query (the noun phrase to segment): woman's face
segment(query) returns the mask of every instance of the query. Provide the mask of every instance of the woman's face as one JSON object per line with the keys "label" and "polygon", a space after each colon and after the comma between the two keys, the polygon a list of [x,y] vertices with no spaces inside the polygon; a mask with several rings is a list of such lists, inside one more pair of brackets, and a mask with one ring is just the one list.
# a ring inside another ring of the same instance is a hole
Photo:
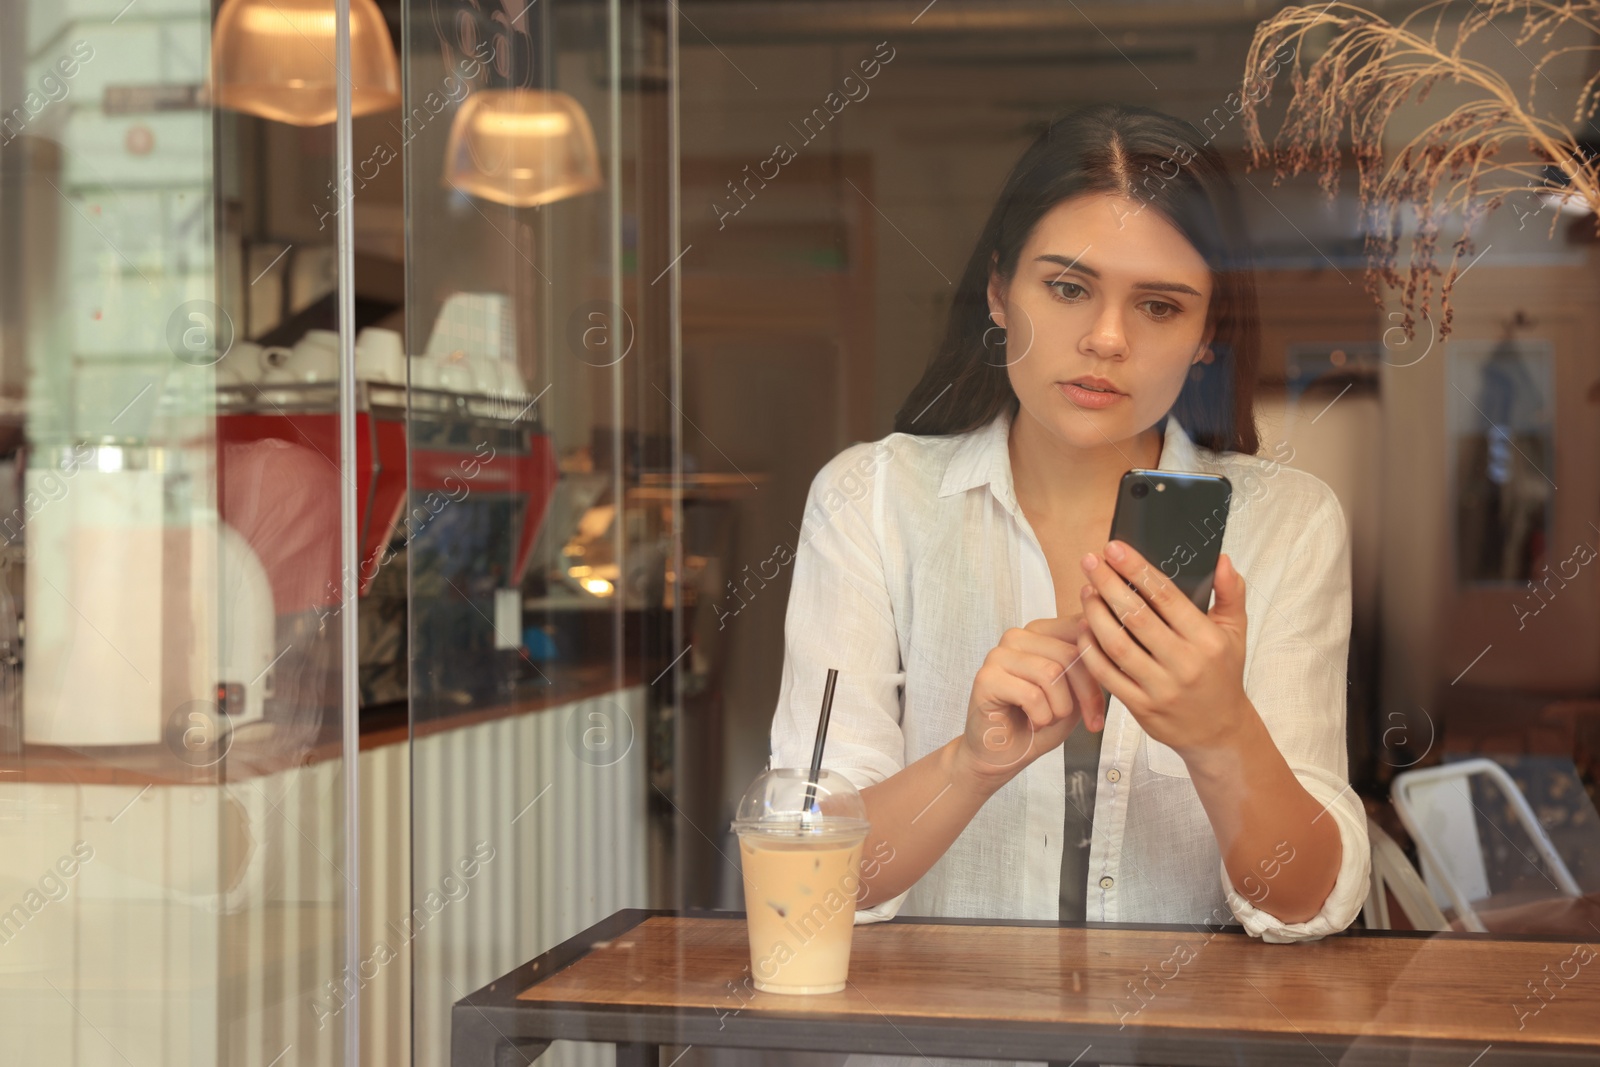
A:
{"label": "woman's face", "polygon": [[1067,445],[1087,449],[1118,443],[1149,429],[1173,406],[1192,364],[1207,356],[1212,276],[1206,262],[1180,231],[1157,210],[1118,196],[1093,193],[1058,203],[1041,218],[1026,242],[1009,283],[993,275],[988,294],[992,319],[1006,328],[1004,347],[991,346],[992,361],[1006,360],[1010,382],[1024,413]]}

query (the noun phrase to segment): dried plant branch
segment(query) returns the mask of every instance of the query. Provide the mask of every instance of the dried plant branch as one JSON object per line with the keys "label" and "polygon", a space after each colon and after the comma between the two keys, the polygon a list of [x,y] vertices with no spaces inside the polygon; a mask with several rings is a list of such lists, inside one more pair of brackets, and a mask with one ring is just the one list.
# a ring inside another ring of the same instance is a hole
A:
{"label": "dried plant branch", "polygon": [[[1438,317],[1440,337],[1449,336],[1452,316],[1450,293],[1473,250],[1473,228],[1513,197],[1532,198],[1551,190],[1545,167],[1558,166],[1569,180],[1561,190],[1600,208],[1600,161],[1583,153],[1572,127],[1600,131],[1591,121],[1600,103],[1600,72],[1584,81],[1567,124],[1538,114],[1538,91],[1555,85],[1545,68],[1567,54],[1600,52],[1600,0],[1469,0],[1463,17],[1451,27],[1445,22],[1449,0],[1434,0],[1394,24],[1350,2],[1284,9],[1258,26],[1246,62],[1245,85],[1272,85],[1286,46],[1296,58],[1289,74],[1292,93],[1280,130],[1270,146],[1261,132],[1260,114],[1271,101],[1270,93],[1243,94],[1242,122],[1252,167],[1273,166],[1276,182],[1309,172],[1328,196],[1337,195],[1347,144],[1354,161],[1358,197],[1365,217],[1366,290],[1381,302],[1383,286],[1401,290],[1405,335],[1413,336],[1417,319]],[[1469,88],[1477,97],[1429,124],[1400,148],[1385,151],[1385,134],[1400,109],[1421,104],[1441,82]],[[1473,39],[1488,30],[1500,36],[1529,62],[1527,90],[1520,96],[1502,73],[1467,54]],[[1407,210],[1416,216],[1404,275],[1399,267],[1400,239]],[[1460,225],[1445,266],[1437,262],[1444,225]],[[1304,66],[1309,34],[1332,32],[1321,53]],[[1512,36],[1494,21],[1515,15],[1522,20]],[[1438,316],[1432,315],[1437,280]]]}

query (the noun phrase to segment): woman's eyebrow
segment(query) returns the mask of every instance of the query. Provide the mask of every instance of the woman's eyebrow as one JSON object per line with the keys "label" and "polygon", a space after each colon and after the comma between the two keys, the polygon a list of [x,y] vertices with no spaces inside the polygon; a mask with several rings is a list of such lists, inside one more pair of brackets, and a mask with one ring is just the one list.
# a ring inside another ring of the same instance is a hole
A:
{"label": "woman's eyebrow", "polygon": [[[1081,262],[1081,258],[1071,258],[1054,254],[1044,254],[1036,257],[1036,261],[1048,262],[1096,278],[1101,277],[1100,273],[1092,267]],[[1192,287],[1182,283],[1166,281],[1146,281],[1134,283],[1133,288],[1144,290],[1183,293],[1199,298],[1204,295]]]}

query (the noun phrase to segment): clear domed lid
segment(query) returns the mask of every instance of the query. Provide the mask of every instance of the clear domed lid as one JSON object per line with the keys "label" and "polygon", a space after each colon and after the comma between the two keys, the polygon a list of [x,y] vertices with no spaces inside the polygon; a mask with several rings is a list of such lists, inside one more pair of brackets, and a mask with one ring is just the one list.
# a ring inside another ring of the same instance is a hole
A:
{"label": "clear domed lid", "polygon": [[735,832],[801,836],[848,836],[865,834],[870,828],[863,800],[854,786],[839,772],[823,770],[814,785],[807,781],[808,769],[769,769],[757,777],[741,799],[732,827]]}

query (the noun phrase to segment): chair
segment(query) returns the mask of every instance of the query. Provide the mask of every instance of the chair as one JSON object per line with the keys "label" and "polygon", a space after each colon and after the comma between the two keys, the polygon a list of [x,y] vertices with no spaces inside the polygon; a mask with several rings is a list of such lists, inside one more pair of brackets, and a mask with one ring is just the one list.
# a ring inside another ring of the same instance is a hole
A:
{"label": "chair", "polygon": [[1458,920],[1470,931],[1488,932],[1472,903],[1489,897],[1491,889],[1468,780],[1475,775],[1486,775],[1509,801],[1511,814],[1533,844],[1550,873],[1550,879],[1560,894],[1577,898],[1582,892],[1522,793],[1506,771],[1491,759],[1475,758],[1397,774],[1392,785],[1391,798],[1402,821],[1418,847],[1423,877],[1436,902],[1453,905]]}
{"label": "chair", "polygon": [[1371,848],[1371,883],[1363,914],[1367,929],[1392,930],[1388,896],[1392,895],[1414,930],[1448,931],[1449,923],[1420,876],[1400,846],[1378,825],[1368,817],[1368,832]]}

